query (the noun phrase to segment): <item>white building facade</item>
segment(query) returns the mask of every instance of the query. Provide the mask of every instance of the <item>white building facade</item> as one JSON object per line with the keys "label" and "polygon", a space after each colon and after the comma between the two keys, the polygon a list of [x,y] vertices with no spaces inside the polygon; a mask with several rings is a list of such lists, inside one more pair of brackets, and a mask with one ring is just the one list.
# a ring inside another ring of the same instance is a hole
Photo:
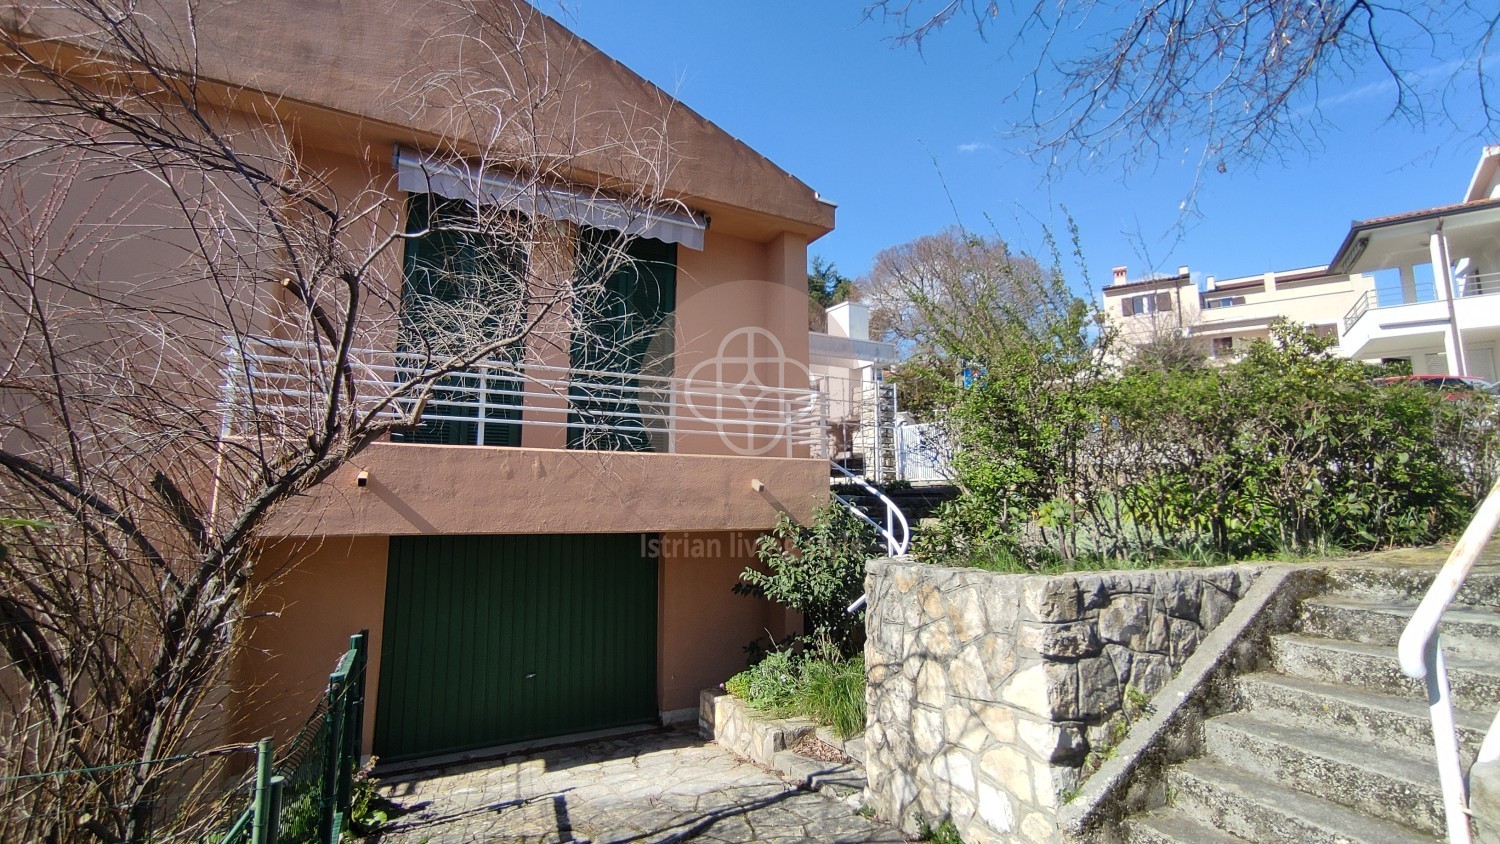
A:
{"label": "white building facade", "polygon": [[1103,294],[1104,308],[1125,347],[1139,347],[1168,336],[1183,337],[1212,362],[1235,360],[1252,340],[1268,337],[1270,325],[1278,318],[1288,318],[1338,339],[1337,353],[1369,362],[1407,361],[1415,374],[1468,375],[1494,381],[1497,376],[1495,348],[1500,339],[1500,289],[1500,146],[1486,147],[1462,200],[1456,204],[1354,222],[1329,264],[1219,281],[1208,275],[1201,285],[1187,266],[1174,274],[1128,279],[1126,267],[1117,267]]}

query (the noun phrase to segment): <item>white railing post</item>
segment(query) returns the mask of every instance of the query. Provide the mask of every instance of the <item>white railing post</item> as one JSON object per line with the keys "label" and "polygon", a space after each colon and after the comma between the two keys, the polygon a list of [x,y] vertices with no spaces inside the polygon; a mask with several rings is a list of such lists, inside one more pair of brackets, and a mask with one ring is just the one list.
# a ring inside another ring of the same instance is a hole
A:
{"label": "white railing post", "polygon": [[476,427],[476,445],[484,446],[486,442],[486,423],[488,408],[489,368],[488,364],[481,364],[479,370],[478,417],[479,421]]}
{"label": "white railing post", "polygon": [[1430,668],[1424,680],[1433,730],[1440,786],[1443,793],[1443,806],[1450,844],[1472,844],[1467,805],[1467,792],[1459,752],[1455,722],[1445,660],[1441,648],[1440,635],[1434,635],[1428,642],[1424,657]]}
{"label": "white railing post", "polygon": [[1453,844],[1470,844],[1471,838],[1467,809],[1468,795],[1460,759],[1449,685],[1438,630],[1444,612],[1456,597],[1473,566],[1500,522],[1500,481],[1496,482],[1464,531],[1401,635],[1398,647],[1398,657],[1403,674],[1423,681],[1426,689],[1449,841]]}

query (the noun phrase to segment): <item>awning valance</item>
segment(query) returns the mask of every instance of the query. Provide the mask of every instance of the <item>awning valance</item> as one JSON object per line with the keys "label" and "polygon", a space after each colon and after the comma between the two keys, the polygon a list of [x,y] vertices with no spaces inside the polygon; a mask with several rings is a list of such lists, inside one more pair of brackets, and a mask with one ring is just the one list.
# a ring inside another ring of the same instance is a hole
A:
{"label": "awning valance", "polygon": [[579,190],[530,182],[499,172],[483,172],[465,163],[434,160],[398,144],[396,151],[399,190],[415,193],[432,193],[448,198],[513,210],[529,215],[570,221],[577,224],[675,243],[696,250],[702,250],[708,222],[705,217],[688,212],[651,208]]}

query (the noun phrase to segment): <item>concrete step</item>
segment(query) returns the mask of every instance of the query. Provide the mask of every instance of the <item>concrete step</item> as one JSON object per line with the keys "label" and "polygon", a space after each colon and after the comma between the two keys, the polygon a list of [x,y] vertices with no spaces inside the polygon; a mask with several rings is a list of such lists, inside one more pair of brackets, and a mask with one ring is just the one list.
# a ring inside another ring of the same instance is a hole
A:
{"label": "concrete step", "polygon": [[[1272,665],[1279,673],[1321,682],[1344,684],[1367,690],[1425,702],[1425,692],[1421,682],[1408,678],[1400,672],[1394,648],[1390,647],[1309,637],[1298,634],[1282,634],[1271,637],[1270,653]],[[1454,655],[1447,658],[1450,687],[1457,708],[1480,712],[1493,711],[1496,701],[1500,701],[1500,668],[1493,663]]]}
{"label": "concrete step", "polygon": [[[1426,594],[1436,574],[1436,570],[1431,568],[1412,569],[1397,567],[1347,568],[1334,566],[1328,569],[1328,592],[1363,599],[1415,604]],[[1493,563],[1482,563],[1466,580],[1456,599],[1456,604],[1500,609],[1500,572]]]}
{"label": "concrete step", "polygon": [[1410,841],[1431,844],[1439,839],[1432,835],[1368,816],[1339,805],[1226,766],[1207,758],[1191,760],[1169,769],[1168,786],[1174,808],[1182,814],[1255,844],[1294,842],[1301,844],[1405,844]]}
{"label": "concrete step", "polygon": [[1127,821],[1126,840],[1129,844],[1249,844],[1245,840],[1213,827],[1205,825],[1174,809],[1165,808],[1156,810],[1148,814],[1131,818]]}
{"label": "concrete step", "polygon": [[1441,795],[1433,753],[1423,757],[1415,752],[1380,748],[1323,730],[1313,718],[1303,717],[1291,721],[1271,722],[1247,713],[1233,713],[1205,722],[1205,753],[1224,765],[1324,798],[1367,815],[1437,834],[1444,829]]}
{"label": "concrete step", "polygon": [[[1424,700],[1375,693],[1344,685],[1333,685],[1300,678],[1268,673],[1254,673],[1237,678],[1236,683],[1245,706],[1263,720],[1288,723],[1311,718],[1343,736],[1378,747],[1394,749],[1429,752],[1433,742],[1430,716]],[[1489,725],[1489,718],[1480,713],[1457,710],[1455,716],[1465,766],[1471,765]]]}
{"label": "concrete step", "polygon": [[[1415,604],[1362,600],[1346,597],[1323,597],[1304,601],[1299,614],[1299,631],[1305,635],[1395,647],[1415,608]],[[1446,654],[1500,661],[1500,612],[1489,608],[1454,605],[1445,612],[1440,630]]]}

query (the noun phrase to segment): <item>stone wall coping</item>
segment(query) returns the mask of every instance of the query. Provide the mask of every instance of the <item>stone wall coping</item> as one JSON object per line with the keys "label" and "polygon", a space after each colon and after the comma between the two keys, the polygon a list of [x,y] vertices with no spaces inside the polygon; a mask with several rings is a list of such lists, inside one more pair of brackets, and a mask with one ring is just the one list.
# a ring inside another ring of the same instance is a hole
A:
{"label": "stone wall coping", "polygon": [[1189,721],[1202,715],[1199,707],[1218,676],[1241,656],[1247,643],[1273,625],[1280,624],[1311,585],[1322,578],[1322,567],[1303,565],[1265,566],[1254,582],[1221,623],[1208,633],[1176,674],[1152,699],[1153,709],[1147,717],[1135,724],[1111,757],[1083,783],[1075,797],[1058,812],[1058,826],[1066,841],[1101,841],[1097,833],[1135,808],[1126,806],[1128,788],[1135,773],[1153,752],[1170,752],[1171,736],[1180,732]]}
{"label": "stone wall coping", "polygon": [[1174,573],[1204,574],[1231,570],[1254,575],[1270,567],[1274,564],[1258,562],[1242,562],[1211,566],[1184,565],[1172,567],[1158,567],[1131,569],[1091,569],[1063,572],[1022,573],[1018,572],[998,572],[971,566],[948,566],[920,561],[909,555],[895,557],[875,558],[867,561],[867,571],[903,566],[917,567],[922,569],[973,575],[977,577],[1012,578],[1023,580],[1033,579],[1068,578],[1074,579],[1090,577],[1115,576],[1150,576]]}

